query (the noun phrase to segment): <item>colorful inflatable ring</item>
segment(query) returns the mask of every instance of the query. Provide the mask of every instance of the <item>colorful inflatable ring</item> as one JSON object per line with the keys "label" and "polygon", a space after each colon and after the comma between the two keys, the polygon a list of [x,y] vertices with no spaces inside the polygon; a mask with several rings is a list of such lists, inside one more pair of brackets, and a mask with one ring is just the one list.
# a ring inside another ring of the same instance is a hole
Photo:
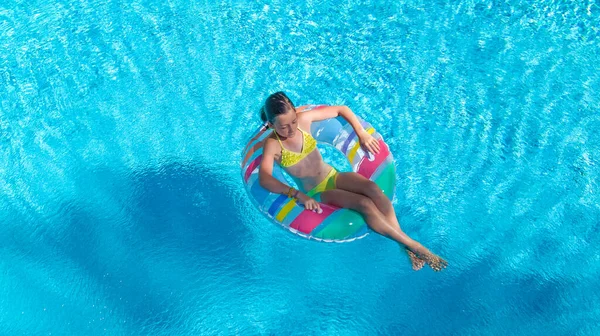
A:
{"label": "colorful inflatable ring", "polygon": [[[244,184],[249,197],[257,208],[268,218],[288,230],[305,238],[328,242],[346,242],[362,238],[369,233],[369,229],[362,216],[353,210],[339,208],[325,204],[320,204],[323,211],[319,214],[306,209],[295,200],[285,195],[272,193],[260,186],[258,179],[259,165],[261,161],[264,140],[273,132],[267,126],[261,125],[251,136],[242,153],[241,171]],[[377,155],[369,154],[361,148],[356,134],[351,125],[342,117],[338,117],[312,123],[311,133],[318,143],[331,145],[344,154],[352,166],[352,170],[366,177],[375,182],[389,199],[393,201],[395,182],[395,168],[392,155],[382,137],[370,124],[358,117],[365,130],[379,141],[380,151]],[[275,163],[273,170],[273,176],[282,182],[288,184],[281,167]],[[310,105],[305,111],[320,108],[326,105]]]}

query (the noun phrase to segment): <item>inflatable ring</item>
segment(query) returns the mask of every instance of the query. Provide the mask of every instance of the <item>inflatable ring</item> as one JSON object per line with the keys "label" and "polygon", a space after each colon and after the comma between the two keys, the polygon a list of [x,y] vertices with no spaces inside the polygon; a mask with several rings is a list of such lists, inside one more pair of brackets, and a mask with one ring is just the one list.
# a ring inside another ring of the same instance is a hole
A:
{"label": "inflatable ring", "polygon": [[[288,230],[305,238],[328,242],[347,242],[365,237],[370,231],[362,216],[353,210],[340,208],[321,203],[322,214],[308,210],[286,195],[272,193],[260,186],[258,179],[259,165],[261,161],[264,140],[273,132],[264,123],[251,136],[242,153],[241,170],[244,185],[249,197],[257,208],[270,220]],[[375,182],[389,199],[393,201],[395,182],[395,168],[392,155],[381,135],[377,133],[371,125],[358,116],[358,118],[365,130],[371,134],[379,142],[380,152],[374,155],[363,150],[359,143],[357,135],[350,124],[340,116],[326,120],[313,122],[311,126],[311,133],[318,143],[331,145],[345,155],[352,167],[352,170]],[[273,170],[273,176],[282,182],[288,184],[281,167],[275,163]],[[327,105],[311,105],[303,111],[316,109]]]}

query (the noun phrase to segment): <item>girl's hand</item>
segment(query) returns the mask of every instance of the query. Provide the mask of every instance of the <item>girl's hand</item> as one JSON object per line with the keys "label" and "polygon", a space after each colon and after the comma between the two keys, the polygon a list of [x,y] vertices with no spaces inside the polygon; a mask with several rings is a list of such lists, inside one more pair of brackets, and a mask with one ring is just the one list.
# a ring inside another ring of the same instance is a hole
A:
{"label": "girl's hand", "polygon": [[314,212],[321,213],[322,211],[320,205],[317,201],[303,193],[299,192],[297,196],[298,201],[308,210],[312,210]]}
{"label": "girl's hand", "polygon": [[359,141],[362,147],[374,154],[378,154],[380,150],[380,147],[378,141],[370,134],[367,131],[363,130],[362,132],[358,133]]}

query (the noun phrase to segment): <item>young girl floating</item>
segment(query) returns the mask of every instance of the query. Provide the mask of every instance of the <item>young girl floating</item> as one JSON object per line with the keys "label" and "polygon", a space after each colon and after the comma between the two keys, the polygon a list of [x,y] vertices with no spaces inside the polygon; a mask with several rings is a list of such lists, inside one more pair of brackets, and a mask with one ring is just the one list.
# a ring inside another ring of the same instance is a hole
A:
{"label": "young girl floating", "polygon": [[[426,262],[433,270],[439,271],[447,266],[447,262],[404,233],[401,229],[391,202],[374,182],[355,172],[339,172],[324,161],[317,147],[317,143],[309,131],[312,122],[341,116],[351,124],[358,136],[361,146],[372,153],[378,153],[380,149],[377,140],[364,130],[354,113],[347,106],[328,106],[303,112],[304,106],[296,108],[288,97],[282,92],[276,92],[268,97],[261,111],[261,118],[274,131],[264,142],[263,153],[259,168],[259,182],[262,187],[274,193],[291,195],[307,209],[321,212],[319,202],[343,208],[349,208],[361,214],[370,228],[374,231],[398,243],[405,248],[410,258],[414,270],[420,270]],[[296,190],[273,177],[273,166],[276,161],[297,183],[301,190]]]}

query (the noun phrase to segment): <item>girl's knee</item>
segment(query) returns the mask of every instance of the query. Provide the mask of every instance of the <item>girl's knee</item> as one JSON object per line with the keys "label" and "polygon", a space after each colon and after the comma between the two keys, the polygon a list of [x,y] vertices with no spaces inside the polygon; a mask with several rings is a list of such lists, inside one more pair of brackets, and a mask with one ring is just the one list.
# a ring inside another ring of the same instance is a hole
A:
{"label": "girl's knee", "polygon": [[370,198],[375,199],[376,199],[384,195],[380,187],[374,182],[370,180],[366,183],[365,190],[365,194],[369,196]]}
{"label": "girl's knee", "polygon": [[375,204],[373,202],[369,197],[362,196],[360,197],[359,197],[356,203],[356,210],[363,213],[368,213],[375,210],[376,208]]}

